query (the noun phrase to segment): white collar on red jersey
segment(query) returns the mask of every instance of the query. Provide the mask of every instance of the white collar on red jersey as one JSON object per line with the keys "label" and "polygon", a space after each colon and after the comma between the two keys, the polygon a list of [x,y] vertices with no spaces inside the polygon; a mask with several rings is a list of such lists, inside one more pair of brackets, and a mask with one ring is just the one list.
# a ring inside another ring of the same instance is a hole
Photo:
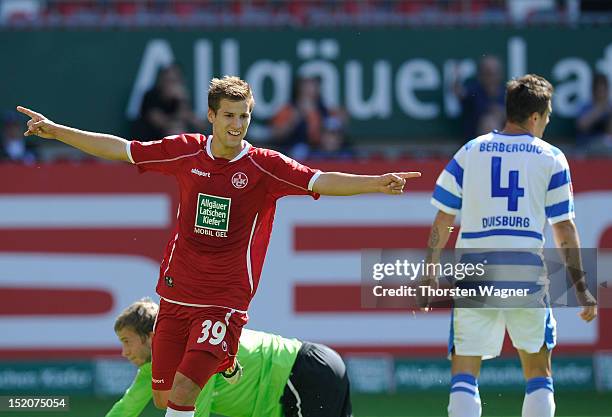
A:
{"label": "white collar on red jersey", "polygon": [[[250,148],[251,148],[251,144],[245,140],[244,139],[245,145],[239,154],[231,160],[228,162],[234,162],[240,159],[247,154]],[[206,151],[209,157],[214,160],[215,158],[212,153],[211,146],[213,136],[209,135],[206,142]]]}

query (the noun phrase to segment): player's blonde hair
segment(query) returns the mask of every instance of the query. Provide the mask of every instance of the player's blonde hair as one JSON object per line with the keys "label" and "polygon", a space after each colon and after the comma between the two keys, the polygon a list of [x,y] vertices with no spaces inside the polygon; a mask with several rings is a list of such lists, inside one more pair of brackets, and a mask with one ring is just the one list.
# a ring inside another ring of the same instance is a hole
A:
{"label": "player's blonde hair", "polygon": [[225,75],[222,79],[214,78],[211,80],[208,92],[208,106],[215,114],[219,109],[221,100],[225,99],[233,101],[238,101],[247,100],[249,103],[249,110],[252,111],[254,107],[255,103],[251,88],[247,82],[235,76],[229,76]]}
{"label": "player's blonde hair", "polygon": [[543,77],[533,74],[528,74],[521,77],[510,80],[506,86],[506,116],[509,122],[521,123],[531,116],[531,115],[536,112],[543,116],[549,108],[554,89],[550,82]]}
{"label": "player's blonde hair", "polygon": [[151,298],[145,297],[127,307],[116,319],[114,327],[115,333],[127,327],[134,331],[137,334],[144,340],[148,337],[153,330],[154,325],[159,309],[159,307]]}

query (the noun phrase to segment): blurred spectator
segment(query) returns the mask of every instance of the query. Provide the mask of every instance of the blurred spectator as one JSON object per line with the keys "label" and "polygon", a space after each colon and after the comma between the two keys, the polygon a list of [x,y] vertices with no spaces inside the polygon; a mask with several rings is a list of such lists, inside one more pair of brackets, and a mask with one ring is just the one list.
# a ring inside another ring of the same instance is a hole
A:
{"label": "blurred spectator", "polygon": [[556,5],[555,0],[531,0],[527,1],[523,0],[507,0],[507,8],[511,19],[516,22],[525,22],[529,17],[539,13],[543,14],[546,13],[550,14],[555,11]]}
{"label": "blurred spectator", "polygon": [[0,154],[0,161],[7,162],[19,162],[29,164],[35,163],[37,159],[36,153],[29,140],[23,136],[23,128],[24,124],[22,119],[19,114],[13,111],[6,111],[2,116],[2,122]]}
{"label": "blurred spectator", "polygon": [[320,140],[316,147],[309,152],[308,158],[313,159],[350,159],[354,157],[355,153],[347,139],[345,131],[345,123],[339,115],[331,115],[324,120],[321,133]]}
{"label": "blurred spectator", "polygon": [[503,82],[503,76],[499,59],[493,56],[485,56],[479,61],[477,79],[467,82],[464,86],[456,85],[456,93],[461,103],[465,138],[472,138],[489,132],[493,129],[499,129],[503,128],[505,117],[504,99],[505,89]]}
{"label": "blurred spectator", "polygon": [[310,77],[302,77],[295,80],[293,84],[291,102],[281,108],[272,121],[271,132],[272,140],[277,143],[283,152],[296,159],[304,159],[312,149],[318,147],[321,137],[323,122],[329,115],[329,111],[323,103],[320,94],[320,80]]}
{"label": "blurred spectator", "polygon": [[134,135],[140,140],[145,141],[156,140],[166,136],[188,132],[204,132],[207,128],[206,122],[195,115],[190,103],[190,96],[184,82],[180,67],[176,64],[172,64],[159,71],[154,87],[146,92],[141,105],[140,116],[136,123]]}
{"label": "blurred spectator", "polygon": [[328,27],[349,26],[396,25],[403,20],[407,26],[417,22],[452,25],[466,25],[506,22],[533,22],[539,19],[548,23],[552,20],[565,24],[570,16],[593,15],[597,20],[603,12],[612,11],[612,2],[608,0],[239,0],[50,0],[0,0],[0,23],[21,24],[25,21],[45,26],[85,25],[96,27],[103,25],[120,25],[124,27],[170,25],[178,28],[210,26],[211,25],[232,27],[238,21],[242,24],[267,27],[306,26]]}
{"label": "blurred spectator", "polygon": [[577,144],[586,149],[597,150],[605,149],[612,150],[612,105],[609,94],[609,82],[607,78],[604,74],[598,73],[593,77],[591,102],[584,105],[579,113],[576,121],[576,125],[578,133],[577,140]]}
{"label": "blurred spectator", "polygon": [[496,107],[496,109],[488,112],[483,115],[479,118],[478,123],[476,130],[476,136],[484,134],[497,130],[501,129],[500,122],[502,127],[505,119],[505,114],[500,114],[500,111]]}
{"label": "blurred spectator", "polygon": [[43,2],[36,0],[4,0],[0,2],[0,22],[13,21],[30,21],[39,17],[44,8]]}

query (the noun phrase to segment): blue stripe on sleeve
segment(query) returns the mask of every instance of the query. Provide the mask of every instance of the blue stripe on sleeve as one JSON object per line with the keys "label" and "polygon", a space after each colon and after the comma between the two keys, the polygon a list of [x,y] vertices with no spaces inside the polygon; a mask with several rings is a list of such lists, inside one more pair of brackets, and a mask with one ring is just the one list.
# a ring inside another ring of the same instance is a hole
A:
{"label": "blue stripe on sleeve", "polygon": [[464,170],[463,169],[455,159],[453,157],[444,169],[452,175],[453,175],[458,185],[462,188]]}
{"label": "blue stripe on sleeve", "polygon": [[570,178],[569,171],[567,170],[563,170],[553,175],[551,178],[548,188],[549,191],[560,187],[570,182]]}
{"label": "blue stripe on sleeve", "polygon": [[571,203],[569,199],[564,201],[550,206],[545,207],[545,213],[548,218],[552,218],[560,216],[574,211],[573,200]]}
{"label": "blue stripe on sleeve", "polygon": [[456,196],[448,191],[442,187],[438,185],[436,185],[433,195],[434,199],[446,206],[455,209],[460,209],[462,205],[462,201],[461,198]]}

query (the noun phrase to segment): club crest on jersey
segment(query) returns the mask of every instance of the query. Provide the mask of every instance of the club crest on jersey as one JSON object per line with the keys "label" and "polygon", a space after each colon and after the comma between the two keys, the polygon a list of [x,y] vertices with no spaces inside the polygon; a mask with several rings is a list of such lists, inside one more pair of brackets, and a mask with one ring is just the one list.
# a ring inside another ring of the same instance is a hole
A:
{"label": "club crest on jersey", "polygon": [[173,278],[169,276],[165,276],[164,278],[166,286],[169,287],[174,287],[174,283]]}
{"label": "club crest on jersey", "polygon": [[240,189],[245,188],[248,183],[248,178],[245,173],[240,172],[238,172],[233,175],[231,180],[232,184],[235,188]]}

